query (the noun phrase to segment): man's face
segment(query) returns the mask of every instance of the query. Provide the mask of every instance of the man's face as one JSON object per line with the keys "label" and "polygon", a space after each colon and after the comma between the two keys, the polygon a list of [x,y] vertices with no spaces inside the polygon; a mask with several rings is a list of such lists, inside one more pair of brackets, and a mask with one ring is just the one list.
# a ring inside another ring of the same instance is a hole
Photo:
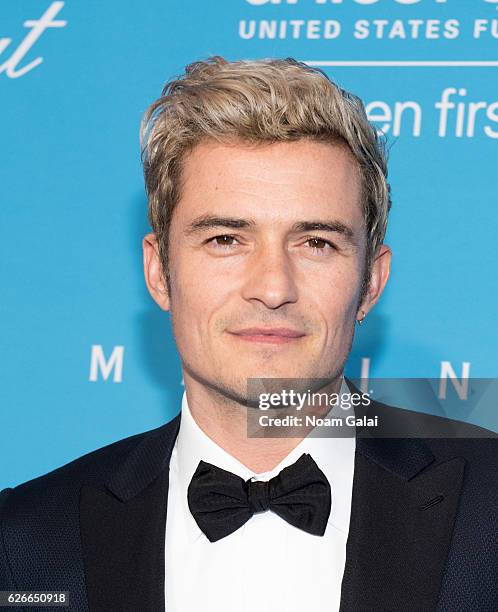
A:
{"label": "man's face", "polygon": [[[171,295],[158,286],[159,257],[150,235],[143,240],[149,291],[163,309],[170,310],[175,340],[187,375],[232,397],[245,398],[248,378],[334,378],[341,373],[352,344],[365,259],[366,237],[360,199],[360,177],[355,160],[345,147],[303,140],[253,147],[242,144],[231,146],[208,142],[198,145],[185,159],[181,197],[172,219],[169,238]],[[376,261],[378,280],[362,305],[366,311],[377,300],[387,280],[389,263]]]}

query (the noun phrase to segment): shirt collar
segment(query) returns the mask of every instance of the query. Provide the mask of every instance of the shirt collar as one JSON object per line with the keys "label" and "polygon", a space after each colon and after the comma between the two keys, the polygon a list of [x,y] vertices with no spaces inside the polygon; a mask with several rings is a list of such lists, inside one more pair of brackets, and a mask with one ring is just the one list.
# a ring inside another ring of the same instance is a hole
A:
{"label": "shirt collar", "polygon": [[[355,436],[347,437],[321,437],[307,436],[276,466],[269,471],[256,474],[217,444],[200,428],[194,419],[188,405],[186,391],[182,398],[180,429],[175,444],[177,456],[179,494],[185,506],[185,510],[191,521],[191,533],[194,540],[200,536],[200,531],[188,509],[187,498],[187,489],[200,460],[210,463],[235,474],[244,479],[268,480],[277,474],[285,467],[293,463],[304,453],[309,453],[328,479],[332,489],[332,508],[328,522],[335,528],[347,534],[349,527],[352,480],[355,446]],[[350,390],[342,376],[340,394],[349,394]],[[339,408],[332,408],[328,416],[333,416]]]}

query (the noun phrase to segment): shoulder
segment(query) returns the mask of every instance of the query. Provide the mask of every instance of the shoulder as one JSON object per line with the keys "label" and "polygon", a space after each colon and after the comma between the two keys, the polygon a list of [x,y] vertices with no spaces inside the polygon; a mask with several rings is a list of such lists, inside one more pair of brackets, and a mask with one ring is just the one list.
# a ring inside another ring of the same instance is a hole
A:
{"label": "shoulder", "polygon": [[121,439],[86,454],[43,475],[20,484],[12,488],[7,488],[0,492],[0,521],[8,516],[26,516],[33,513],[38,513],[40,509],[55,506],[59,507],[78,500],[81,487],[85,485],[101,486],[106,483],[134,451],[149,441],[168,434],[174,427],[178,417],[159,427]]}
{"label": "shoulder", "polygon": [[406,444],[409,439],[416,439],[429,448],[438,463],[457,457],[465,459],[467,467],[467,475],[474,477],[484,485],[486,479],[498,485],[498,434],[493,431],[462,421],[396,407],[378,402],[373,402],[373,412],[378,418],[379,428],[367,428],[366,436],[375,438],[404,440]]}
{"label": "shoulder", "polygon": [[124,474],[131,481],[153,479],[156,471],[174,443],[179,422],[178,416],[160,427],[119,440],[82,456],[46,474],[0,492],[0,585],[13,585],[13,576],[31,575],[32,567],[30,563],[38,563],[40,568],[51,563],[58,567],[60,557],[76,564],[74,553],[80,545],[80,506],[81,494],[86,486],[108,490],[111,483]]}

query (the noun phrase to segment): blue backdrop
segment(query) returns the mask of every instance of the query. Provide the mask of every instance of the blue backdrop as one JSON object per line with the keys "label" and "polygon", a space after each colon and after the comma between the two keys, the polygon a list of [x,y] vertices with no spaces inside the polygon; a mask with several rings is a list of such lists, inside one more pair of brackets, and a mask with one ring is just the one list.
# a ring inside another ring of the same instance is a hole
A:
{"label": "blue backdrop", "polygon": [[143,282],[141,240],[148,229],[137,132],[141,115],[168,79],[182,72],[186,63],[218,53],[230,59],[292,56],[318,66],[365,101],[371,120],[388,134],[393,205],[387,238],[394,255],[390,282],[378,305],[358,330],[346,372],[353,377],[365,372],[378,377],[438,377],[444,369],[458,376],[496,377],[498,275],[497,271],[498,0],[205,0],[97,1],[3,0],[0,6],[1,254],[1,418],[0,489],[36,477],[102,445],[162,424],[179,412],[182,391],[181,370],[167,317],[150,298]]}

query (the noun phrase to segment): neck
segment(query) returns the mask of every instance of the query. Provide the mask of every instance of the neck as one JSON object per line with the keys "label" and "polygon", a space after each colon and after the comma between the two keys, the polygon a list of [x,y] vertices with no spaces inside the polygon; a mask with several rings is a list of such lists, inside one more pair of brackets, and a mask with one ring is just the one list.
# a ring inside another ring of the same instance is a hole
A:
{"label": "neck", "polygon": [[[194,379],[184,371],[184,381],[189,409],[196,423],[211,440],[255,473],[265,472],[271,470],[283,460],[303,439],[311,431],[311,427],[306,430],[299,428],[299,434],[293,437],[270,438],[256,437],[247,437],[247,426],[248,410],[258,410],[248,408],[242,404],[214,389]],[[327,392],[339,392],[343,375],[338,375],[327,387]],[[316,414],[322,415],[329,410],[318,407]]]}

